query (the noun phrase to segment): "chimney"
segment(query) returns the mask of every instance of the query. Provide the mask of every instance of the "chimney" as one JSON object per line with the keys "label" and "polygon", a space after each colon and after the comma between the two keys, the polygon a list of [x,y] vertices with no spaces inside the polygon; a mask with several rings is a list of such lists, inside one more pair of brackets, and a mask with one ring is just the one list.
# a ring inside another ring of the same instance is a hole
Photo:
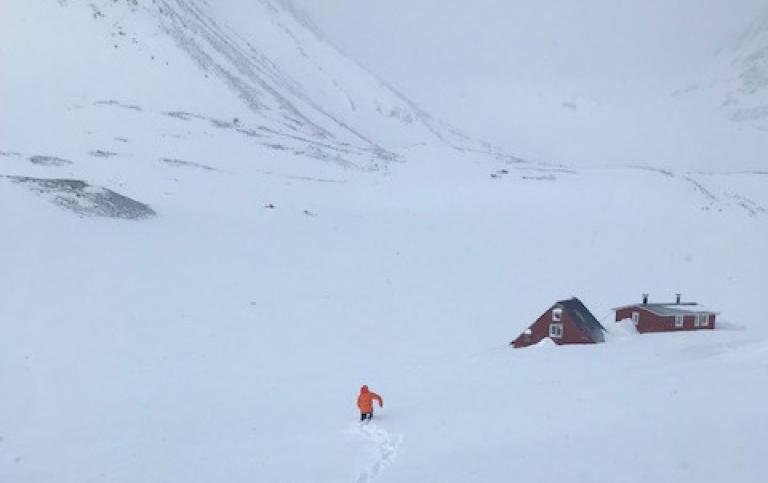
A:
{"label": "chimney", "polygon": [[643,305],[647,305],[649,296],[649,294],[643,294]]}
{"label": "chimney", "polygon": [[678,306],[681,302],[681,294],[677,293],[679,294],[676,294],[676,304],[678,304]]}

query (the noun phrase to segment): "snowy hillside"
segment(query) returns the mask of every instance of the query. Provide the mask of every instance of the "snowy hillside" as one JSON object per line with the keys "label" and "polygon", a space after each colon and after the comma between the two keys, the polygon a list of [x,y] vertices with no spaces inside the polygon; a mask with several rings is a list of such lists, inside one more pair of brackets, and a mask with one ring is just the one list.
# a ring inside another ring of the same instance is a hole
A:
{"label": "snowy hillside", "polygon": [[719,115],[735,124],[737,128],[762,132],[768,130],[768,11],[762,17],[755,20],[744,30],[717,53],[703,80],[678,92],[677,96],[683,99],[693,98],[700,102],[707,99],[718,109]]}
{"label": "snowy hillside", "polygon": [[[120,156],[134,154],[138,138],[168,137],[177,145],[194,136],[218,137],[247,148],[262,146],[365,167],[385,164],[397,158],[396,152],[416,143],[440,141],[459,148],[489,150],[483,143],[470,141],[457,132],[441,124],[339,54],[278,3],[267,0],[251,2],[232,0],[213,3],[173,0],[142,3],[132,0],[87,2],[34,0],[10,7],[2,20],[4,105],[9,113],[26,113],[2,118],[6,135],[3,150],[31,156],[43,153],[65,158],[82,154],[82,146]],[[190,158],[182,146],[166,147],[154,157]]]}
{"label": "snowy hillside", "polygon": [[714,87],[724,90],[722,107],[732,121],[746,124],[762,131],[768,131],[768,11],[763,18],[759,19],[732,44],[721,52],[717,67],[713,68],[712,83]]}
{"label": "snowy hillside", "polygon": [[[538,2],[506,2],[498,0],[447,3],[436,0],[392,0],[382,3],[347,0],[289,0],[310,12],[334,43],[376,73],[410,95],[437,117],[526,159],[589,167],[647,164],[670,169],[711,170],[732,169],[763,170],[768,136],[752,128],[753,122],[731,122],[733,109],[720,109],[722,102],[734,96],[742,102],[741,108],[755,108],[765,103],[756,97],[739,95],[737,83],[744,70],[730,53],[715,59],[715,52],[747,31],[754,32],[760,15],[765,16],[764,0],[699,0],[624,2],[601,0]],[[745,59],[766,47],[760,40],[743,52]],[[714,78],[723,80],[721,87],[713,87]]]}
{"label": "snowy hillside", "polygon": [[[768,320],[761,306],[768,263],[768,175],[765,170],[661,168],[645,157],[621,167],[585,169],[479,153],[484,147],[441,125],[328,47],[307,21],[268,1],[26,1],[4,8],[0,21],[0,223],[0,480],[4,483],[119,483],[372,482],[709,483],[762,483],[767,472],[768,417],[760,403],[768,398]],[[717,331],[640,335],[613,321],[611,308],[638,301],[643,292],[660,302],[680,293],[719,312]],[[557,347],[550,341],[523,350],[508,345],[555,301],[578,296],[609,331],[604,345]],[[355,400],[363,383],[384,397],[371,425],[360,427]]]}
{"label": "snowy hillside", "polygon": [[[388,177],[337,169],[332,178],[312,179],[315,169],[293,178],[256,173],[243,166],[233,174],[179,166],[151,204],[158,214],[145,221],[76,216],[16,184],[0,184],[2,214],[0,338],[0,479],[16,483],[161,480],[170,482],[251,481],[386,482],[445,481],[630,482],[761,482],[768,467],[758,453],[768,439],[765,411],[755,402],[766,399],[768,330],[759,304],[765,270],[766,215],[697,188],[696,182],[648,170],[530,171],[508,166],[482,166],[455,159],[445,168],[446,152],[421,151],[422,165],[408,163]],[[611,307],[635,301],[648,290],[654,300],[669,300],[676,291],[721,311],[720,330],[688,334],[624,335],[611,324]],[[614,334],[602,346],[512,349],[507,345],[555,300],[578,295]],[[355,397],[362,383],[383,395],[385,404],[369,428],[358,428]],[[765,176],[716,175],[704,181],[744,196],[753,186],[764,208]],[[153,168],[142,167],[136,175],[150,180]]]}

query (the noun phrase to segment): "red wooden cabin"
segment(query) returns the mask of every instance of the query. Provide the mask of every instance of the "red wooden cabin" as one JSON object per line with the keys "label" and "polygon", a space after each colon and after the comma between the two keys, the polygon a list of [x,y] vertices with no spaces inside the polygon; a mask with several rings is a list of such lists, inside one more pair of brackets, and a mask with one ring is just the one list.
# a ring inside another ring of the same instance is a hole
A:
{"label": "red wooden cabin", "polygon": [[642,303],[614,308],[616,322],[627,319],[631,319],[640,333],[651,332],[682,331],[706,329],[714,329],[715,327],[717,313],[706,309],[696,303],[686,302],[681,302],[681,297],[678,293],[675,303],[648,303],[648,294],[644,294]]}
{"label": "red wooden cabin", "polygon": [[578,298],[560,301],[556,303],[543,314],[525,331],[510,344],[517,348],[524,347],[535,344],[548,337],[559,345],[566,344],[587,344],[604,342],[604,328]]}

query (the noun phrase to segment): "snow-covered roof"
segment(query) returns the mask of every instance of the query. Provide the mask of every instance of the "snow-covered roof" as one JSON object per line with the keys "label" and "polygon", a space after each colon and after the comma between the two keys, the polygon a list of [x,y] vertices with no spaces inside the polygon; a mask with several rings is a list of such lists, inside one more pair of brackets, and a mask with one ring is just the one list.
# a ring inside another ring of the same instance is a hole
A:
{"label": "snow-covered roof", "polygon": [[661,316],[685,315],[698,314],[716,314],[718,313],[703,306],[696,303],[673,303],[659,303],[635,304],[614,308],[614,311],[635,307],[644,309]]}

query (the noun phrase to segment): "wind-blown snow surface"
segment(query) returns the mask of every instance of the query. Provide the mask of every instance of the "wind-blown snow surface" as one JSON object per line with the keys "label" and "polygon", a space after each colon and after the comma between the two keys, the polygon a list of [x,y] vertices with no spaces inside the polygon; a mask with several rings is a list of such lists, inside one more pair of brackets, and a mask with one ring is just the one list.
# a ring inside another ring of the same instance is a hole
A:
{"label": "wind-blown snow surface", "polygon": [[[762,302],[768,236],[766,172],[697,173],[642,167],[576,170],[466,153],[435,142],[396,151],[404,163],[382,163],[378,170],[356,149],[329,163],[299,152],[312,142],[291,142],[296,151],[251,141],[229,117],[261,125],[240,100],[208,103],[207,96],[194,96],[198,66],[180,63],[146,85],[128,75],[124,87],[147,89],[135,98],[99,78],[62,79],[63,92],[35,90],[58,85],[48,78],[1,73],[19,96],[4,96],[26,127],[18,127],[4,114],[0,167],[0,293],[0,480],[16,483],[135,482],[409,482],[418,481],[649,482],[763,482],[768,465],[760,453],[768,440],[768,419],[760,403],[767,397],[768,333]],[[720,330],[639,336],[611,323],[612,307],[636,300],[645,291],[656,301],[679,293],[721,311]],[[611,331],[608,342],[599,346],[511,349],[508,344],[554,301],[577,295]],[[355,398],[362,383],[383,396],[385,404],[369,427],[359,428]],[[41,8],[54,26],[64,17],[79,23],[73,9],[42,9],[41,2],[24,2],[24,8]],[[32,122],[35,93],[59,105],[40,104],[39,126]],[[80,90],[88,107],[72,107],[72,93]],[[173,103],[158,91],[173,92],[181,92]],[[158,32],[158,37],[150,46],[171,42]]]}
{"label": "wind-blown snow surface", "polygon": [[[2,184],[2,274],[0,448],[0,476],[13,483],[98,481],[351,481],[593,481],[759,482],[768,468],[759,453],[768,439],[765,411],[768,335],[760,302],[767,230],[764,212],[754,213],[720,196],[716,202],[684,179],[646,170],[545,172],[470,163],[424,150],[421,165],[410,164],[385,177],[341,169],[322,180],[308,167],[301,178],[261,174],[244,165],[236,174],[178,168],[174,183],[156,180],[146,171],[143,197],[160,215],[141,222],[75,216],[15,184]],[[636,300],[642,290],[661,300],[676,292],[722,310],[723,330],[685,334],[614,336],[601,346],[511,349],[507,344],[555,300],[578,295],[610,329],[611,307]],[[384,396],[385,405],[369,429],[357,428],[354,400],[363,382]],[[699,177],[710,186],[722,183],[730,189],[763,177]],[[499,168],[510,172],[491,179]]]}

